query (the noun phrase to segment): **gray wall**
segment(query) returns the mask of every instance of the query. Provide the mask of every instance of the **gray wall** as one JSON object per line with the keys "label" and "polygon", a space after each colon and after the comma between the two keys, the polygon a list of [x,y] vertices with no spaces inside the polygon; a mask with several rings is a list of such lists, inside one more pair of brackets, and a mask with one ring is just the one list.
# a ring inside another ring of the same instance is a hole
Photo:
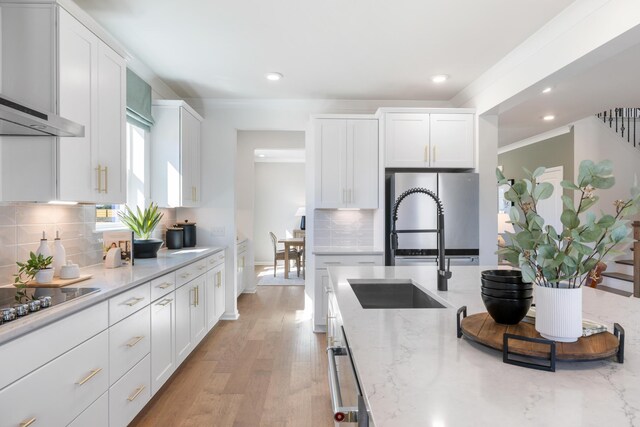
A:
{"label": "gray wall", "polygon": [[563,166],[563,179],[568,180],[574,180],[574,132],[572,127],[571,132],[529,145],[498,155],[498,165],[502,165],[505,177],[512,179],[518,179],[525,178],[525,174],[522,168],[525,167],[531,171],[540,166],[549,167]]}

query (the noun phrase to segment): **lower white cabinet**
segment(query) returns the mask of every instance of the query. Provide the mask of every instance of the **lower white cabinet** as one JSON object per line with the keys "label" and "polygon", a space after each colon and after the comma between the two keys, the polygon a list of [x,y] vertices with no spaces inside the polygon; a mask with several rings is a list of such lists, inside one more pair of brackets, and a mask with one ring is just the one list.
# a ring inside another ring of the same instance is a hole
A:
{"label": "lower white cabinet", "polygon": [[157,392],[176,369],[176,354],[175,350],[176,340],[176,299],[175,292],[173,292],[153,302],[151,306],[151,391],[153,396]]}
{"label": "lower white cabinet", "polygon": [[151,344],[150,335],[150,309],[148,305],[146,307],[109,328],[109,334],[110,384],[113,384],[146,355],[149,353]]}
{"label": "lower white cabinet", "polygon": [[84,427],[88,426],[95,427],[109,427],[109,402],[108,393],[106,392],[101,396],[71,423],[67,427]]}
{"label": "lower white cabinet", "polygon": [[[5,427],[27,425],[64,426],[71,422],[108,389],[108,332],[104,331],[0,391],[0,426]],[[19,360],[14,360],[10,363],[20,364]]]}
{"label": "lower white cabinet", "polygon": [[365,255],[359,254],[328,255],[315,255],[315,264],[316,268],[314,280],[314,286],[315,290],[314,295],[315,299],[314,306],[314,326],[322,328],[326,326],[327,320],[328,307],[329,275],[327,269],[329,267],[336,266],[380,266],[384,265],[384,256],[380,254]]}
{"label": "lower white cabinet", "polygon": [[245,242],[238,245],[237,252],[237,269],[236,273],[237,281],[237,291],[236,298],[241,294],[242,294],[246,287],[245,271],[246,259],[247,253],[246,242]]}
{"label": "lower white cabinet", "polygon": [[206,303],[207,325],[207,330],[211,330],[218,321],[224,312],[225,302],[225,297],[224,282],[225,278],[224,273],[224,263],[222,263],[207,272],[206,285]]}
{"label": "lower white cabinet", "polygon": [[201,275],[179,288],[176,292],[176,359],[177,365],[180,365],[206,334],[207,330],[205,310],[205,291],[206,275]]}
{"label": "lower white cabinet", "polygon": [[144,359],[137,364],[109,389],[109,423],[111,427],[125,427],[138,414],[150,399],[151,395],[150,378],[150,355],[147,355]]}

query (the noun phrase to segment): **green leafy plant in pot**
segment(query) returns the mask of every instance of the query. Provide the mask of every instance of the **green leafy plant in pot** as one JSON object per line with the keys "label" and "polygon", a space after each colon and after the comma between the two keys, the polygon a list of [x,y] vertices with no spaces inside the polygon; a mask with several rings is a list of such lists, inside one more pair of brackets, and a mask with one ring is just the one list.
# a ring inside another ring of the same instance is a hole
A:
{"label": "green leafy plant in pot", "polygon": [[140,239],[134,239],[134,258],[153,258],[157,257],[157,253],[164,242],[160,239],[152,239],[151,235],[153,231],[159,223],[164,214],[158,211],[158,205],[152,203],[143,211],[137,206],[135,212],[126,205],[124,210],[117,213],[123,223],[137,235]]}
{"label": "green leafy plant in pot", "polygon": [[18,303],[22,303],[29,299],[26,293],[26,287],[27,283],[35,279],[39,283],[49,283],[53,280],[54,270],[50,267],[53,261],[53,256],[44,257],[42,254],[35,254],[34,252],[30,252],[30,256],[28,260],[24,262],[17,262],[18,269],[18,273],[14,275],[14,285],[17,289],[15,299]]}
{"label": "green leafy plant in pot", "polygon": [[515,232],[507,232],[507,242],[497,250],[512,264],[520,268],[524,282],[535,284],[536,316],[536,329],[543,337],[557,341],[568,342],[576,341],[582,334],[582,287],[599,262],[624,254],[617,247],[631,242],[628,217],[637,214],[640,203],[640,190],[636,187],[632,188],[630,199],[615,201],[615,215],[601,213],[599,217],[589,210],[598,202],[598,192],[612,187],[615,181],[611,162],[607,160],[597,163],[587,160],[580,163],[577,182],[562,181],[560,186],[575,193],[575,198],[562,195],[563,209],[560,219],[563,230],[556,230],[552,225],[545,225],[544,219],[538,214],[538,202],[553,196],[553,186],[549,183],[536,181],[545,171],[545,167],[539,167],[533,172],[524,169],[527,177],[510,184],[501,171],[496,170],[499,185],[509,185],[504,197],[515,204],[510,210],[509,216]]}

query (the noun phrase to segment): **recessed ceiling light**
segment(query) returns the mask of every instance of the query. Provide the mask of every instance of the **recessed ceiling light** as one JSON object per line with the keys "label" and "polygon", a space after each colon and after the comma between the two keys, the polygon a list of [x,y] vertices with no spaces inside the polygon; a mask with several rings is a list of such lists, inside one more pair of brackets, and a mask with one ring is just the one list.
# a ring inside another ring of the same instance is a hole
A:
{"label": "recessed ceiling light", "polygon": [[266,79],[270,80],[271,81],[278,81],[282,79],[283,77],[284,76],[280,73],[276,72],[270,72],[265,75]]}
{"label": "recessed ceiling light", "polygon": [[432,82],[435,83],[442,83],[448,80],[449,76],[444,74],[440,74],[442,75],[435,75],[431,77]]}
{"label": "recessed ceiling light", "polygon": [[552,88],[550,87],[545,88],[542,92],[543,93],[545,94],[551,92]]}
{"label": "recessed ceiling light", "polygon": [[259,154],[258,157],[263,158],[266,156],[263,154]]}
{"label": "recessed ceiling light", "polygon": [[551,121],[555,119],[555,116],[553,115],[547,115],[543,117],[543,120],[546,121]]}

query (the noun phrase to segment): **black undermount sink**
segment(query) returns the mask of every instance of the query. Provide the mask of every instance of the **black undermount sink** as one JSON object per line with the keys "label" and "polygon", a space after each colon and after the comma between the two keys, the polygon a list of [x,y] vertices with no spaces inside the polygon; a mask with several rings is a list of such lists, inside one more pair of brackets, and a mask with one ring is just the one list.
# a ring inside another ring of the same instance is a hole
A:
{"label": "black undermount sink", "polygon": [[410,308],[414,309],[443,308],[447,307],[438,301],[414,285],[410,282],[386,282],[348,281],[360,303],[364,309],[403,309]]}

